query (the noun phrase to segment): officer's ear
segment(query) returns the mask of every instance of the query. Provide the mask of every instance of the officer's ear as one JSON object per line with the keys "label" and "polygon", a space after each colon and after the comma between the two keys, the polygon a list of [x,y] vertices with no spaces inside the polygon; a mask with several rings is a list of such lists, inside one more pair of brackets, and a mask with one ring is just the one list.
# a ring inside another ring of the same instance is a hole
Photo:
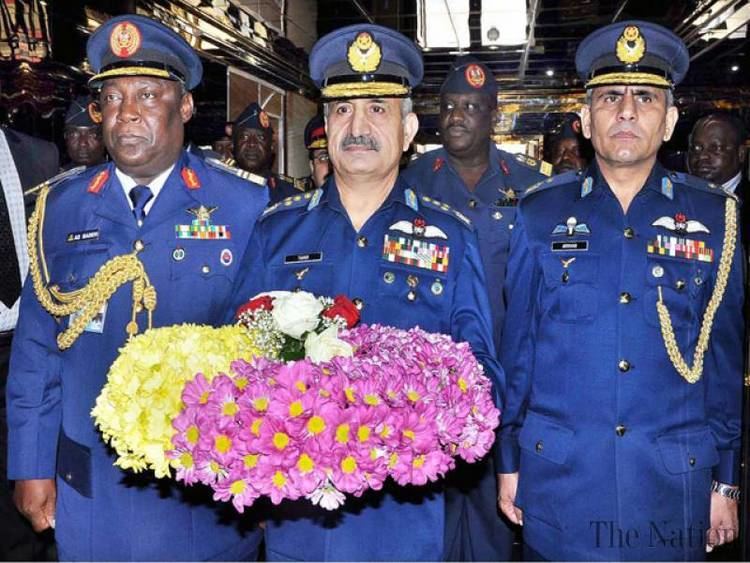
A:
{"label": "officer's ear", "polygon": [[590,106],[584,104],[581,108],[580,113],[582,133],[586,139],[591,139],[591,121]]}
{"label": "officer's ear", "polygon": [[88,104],[87,108],[89,115],[93,122],[97,124],[101,124],[103,120],[101,111],[99,103],[95,101],[93,101]]}
{"label": "officer's ear", "polygon": [[665,131],[663,138],[663,141],[666,142],[670,140],[674,131],[677,122],[679,118],[679,111],[675,105],[671,105],[667,110],[666,116]]}
{"label": "officer's ear", "polygon": [[186,123],[191,119],[194,114],[194,103],[192,95],[189,91],[182,94],[180,102],[180,109],[179,109],[183,124]]}
{"label": "officer's ear", "polygon": [[419,123],[417,115],[411,111],[404,119],[404,135],[402,152],[406,152],[409,148],[419,128]]}

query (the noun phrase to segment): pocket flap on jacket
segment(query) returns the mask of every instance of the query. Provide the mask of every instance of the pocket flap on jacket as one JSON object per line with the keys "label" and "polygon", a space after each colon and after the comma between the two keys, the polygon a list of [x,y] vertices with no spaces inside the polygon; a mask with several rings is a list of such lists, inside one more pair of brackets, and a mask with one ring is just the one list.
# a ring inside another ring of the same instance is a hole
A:
{"label": "pocket flap on jacket", "polygon": [[718,464],[720,460],[714,439],[709,428],[685,432],[670,433],[660,436],[656,440],[664,465],[669,473],[676,474],[709,468]]}
{"label": "pocket flap on jacket", "polygon": [[528,412],[519,435],[519,443],[520,447],[534,454],[544,458],[557,464],[564,464],[572,446],[574,434],[572,430],[538,414]]}

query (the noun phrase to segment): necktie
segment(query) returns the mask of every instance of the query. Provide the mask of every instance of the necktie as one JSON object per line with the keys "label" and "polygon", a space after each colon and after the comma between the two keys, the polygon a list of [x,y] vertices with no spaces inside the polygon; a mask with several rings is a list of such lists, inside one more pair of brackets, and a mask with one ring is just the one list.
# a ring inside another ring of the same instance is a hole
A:
{"label": "necktie", "polygon": [[0,300],[7,308],[11,308],[20,294],[21,290],[21,282],[20,273],[13,236],[9,212],[6,201],[2,184],[0,184],[0,257]]}
{"label": "necktie", "polygon": [[150,188],[144,185],[136,185],[129,191],[129,196],[133,205],[133,212],[139,228],[142,225],[146,215],[145,210],[146,204],[153,198],[153,194]]}

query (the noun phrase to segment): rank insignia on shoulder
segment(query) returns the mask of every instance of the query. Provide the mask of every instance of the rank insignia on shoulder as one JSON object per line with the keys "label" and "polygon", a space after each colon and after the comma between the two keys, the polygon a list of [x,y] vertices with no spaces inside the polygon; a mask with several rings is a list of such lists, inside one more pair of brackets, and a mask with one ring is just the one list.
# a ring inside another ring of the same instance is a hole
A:
{"label": "rank insignia on shoulder", "polygon": [[181,169],[181,176],[184,183],[186,187],[190,190],[195,190],[200,188],[201,184],[200,180],[194,170],[186,166]]}
{"label": "rank insignia on shoulder", "polygon": [[442,167],[444,163],[444,162],[443,158],[439,157],[438,157],[434,160],[432,168],[433,172],[435,172],[439,171]]}
{"label": "rank insignia on shoulder", "polygon": [[545,161],[541,161],[539,169],[540,173],[546,176],[551,176],[553,172],[553,167],[551,163]]}
{"label": "rank insignia on shoulder", "polygon": [[661,185],[661,192],[663,195],[671,200],[674,198],[674,190],[672,181],[667,177],[663,177]]}
{"label": "rank insignia on shoulder", "polygon": [[175,225],[176,238],[181,239],[216,240],[226,240],[231,239],[231,234],[227,225],[213,225],[210,219],[211,215],[218,207],[201,205],[196,208],[190,208],[186,211],[196,218],[188,225]]}
{"label": "rank insignia on shoulder", "polygon": [[710,234],[710,230],[703,224],[696,220],[688,220],[686,215],[680,212],[675,214],[674,218],[666,216],[663,216],[655,220],[651,225],[665,228],[678,234],[692,233],[696,233],[700,232]]}
{"label": "rank insignia on shoulder", "polygon": [[569,217],[564,224],[560,224],[556,225],[551,235],[559,235],[563,234],[567,236],[573,236],[576,234],[592,234],[586,223],[579,223],[575,217]]}
{"label": "rank insignia on shoulder", "polygon": [[65,180],[76,176],[86,170],[87,166],[78,166],[62,172],[43,182],[23,192],[24,196],[32,195],[40,191],[42,188],[47,187],[51,188]]}
{"label": "rank insignia on shoulder", "polygon": [[587,196],[592,192],[593,188],[593,178],[589,176],[584,181],[581,186],[581,193],[580,195],[582,199]]}
{"label": "rank insignia on shoulder", "polygon": [[397,231],[420,238],[439,238],[446,239],[448,238],[445,232],[437,226],[427,225],[424,219],[420,217],[416,217],[413,222],[411,222],[404,220],[398,221],[390,226],[388,230],[393,230]]}
{"label": "rank insignia on shoulder", "polygon": [[87,189],[88,193],[99,194],[99,193],[108,180],[110,174],[108,169],[106,169],[101,171],[93,178],[89,184]]}

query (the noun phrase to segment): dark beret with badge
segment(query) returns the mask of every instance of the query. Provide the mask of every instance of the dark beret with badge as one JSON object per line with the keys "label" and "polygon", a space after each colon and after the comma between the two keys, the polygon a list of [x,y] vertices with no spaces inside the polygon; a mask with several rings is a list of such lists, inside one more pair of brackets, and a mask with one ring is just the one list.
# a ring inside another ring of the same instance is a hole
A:
{"label": "dark beret with badge", "polygon": [[609,25],[595,31],[585,38],[578,47],[575,60],[577,72],[585,83],[586,88],[608,85],[644,85],[670,89],[679,84],[686,74],[689,66],[689,53],[683,41],[671,31],[659,25],[643,21],[624,21]]}
{"label": "dark beret with badge", "polygon": [[106,79],[130,76],[148,76],[181,82],[187,90],[192,90],[200,83],[202,76],[202,64],[196,51],[177,33],[155,20],[142,16],[131,14],[112,18],[100,26],[89,39],[87,45],[87,57],[96,74],[88,81],[91,88],[100,88]]}
{"label": "dark beret with badge", "polygon": [[317,114],[308,121],[304,131],[304,139],[305,145],[308,150],[324,149],[327,148],[327,138],[324,119],[322,115]]}
{"label": "dark beret with badge", "polygon": [[65,127],[94,127],[99,125],[91,119],[88,109],[89,104],[91,101],[88,96],[78,96],[71,101],[64,118]]}
{"label": "dark beret with badge", "polygon": [[238,131],[243,128],[260,130],[273,132],[270,119],[268,115],[260,106],[257,102],[251,102],[234,121],[234,129]]}
{"label": "dark beret with badge", "polygon": [[441,87],[440,94],[464,94],[478,92],[485,94],[494,100],[497,96],[498,87],[493,74],[489,67],[475,58],[470,56],[460,56],[451,64],[451,69]]}
{"label": "dark beret with badge", "polygon": [[421,54],[414,42],[395,30],[372,24],[357,24],[333,31],[317,41],[311,52],[309,62],[311,77],[321,91],[321,100],[326,101],[340,99],[386,97],[407,97],[423,78],[423,63]]}

